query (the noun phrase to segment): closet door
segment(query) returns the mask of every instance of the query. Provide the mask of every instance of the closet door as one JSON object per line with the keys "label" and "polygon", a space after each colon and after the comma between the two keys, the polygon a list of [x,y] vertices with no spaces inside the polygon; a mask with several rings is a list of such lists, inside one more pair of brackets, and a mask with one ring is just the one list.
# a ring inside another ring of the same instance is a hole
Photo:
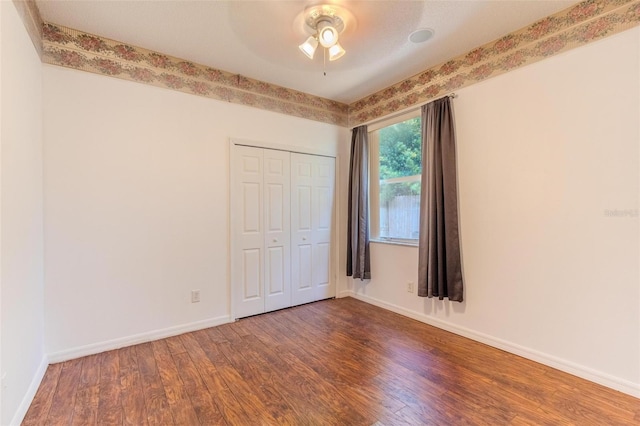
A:
{"label": "closet door", "polygon": [[291,259],[293,306],[335,296],[335,282],[332,276],[332,242],[334,214],[335,159],[325,157],[291,153],[291,204],[292,254]]}
{"label": "closet door", "polygon": [[264,286],[264,242],[265,238],[263,214],[263,153],[263,149],[241,146],[235,146],[232,152],[231,165],[232,169],[231,178],[232,203],[231,210],[231,248],[232,268],[231,272],[235,317],[239,318],[264,312],[265,307]]}
{"label": "closet door", "polygon": [[291,265],[290,220],[290,152],[264,149],[264,218],[265,276],[265,312],[281,309],[291,306],[291,290],[290,269]]}

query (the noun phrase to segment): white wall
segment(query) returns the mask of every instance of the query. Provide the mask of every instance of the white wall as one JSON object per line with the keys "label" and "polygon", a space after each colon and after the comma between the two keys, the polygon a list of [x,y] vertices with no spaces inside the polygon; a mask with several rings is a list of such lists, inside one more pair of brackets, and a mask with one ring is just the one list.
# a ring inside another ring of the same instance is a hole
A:
{"label": "white wall", "polygon": [[46,366],[43,345],[43,206],[42,183],[42,109],[41,62],[12,2],[2,1],[0,5],[1,15],[1,53],[2,57],[1,82],[0,208],[1,296],[1,329],[2,415],[0,423],[4,425],[19,422],[26,411]]}
{"label": "white wall", "polygon": [[[55,359],[62,359],[115,345],[223,322],[229,320],[228,245],[228,177],[229,137],[338,152],[338,145],[347,141],[349,132],[339,127],[63,68],[45,65],[43,70],[45,143],[44,154],[45,212],[45,283],[46,351]],[[190,289],[201,289],[201,303],[190,304]]]}
{"label": "white wall", "polygon": [[[370,283],[350,282],[358,297],[600,382],[640,397],[640,344],[639,207],[640,28],[636,28],[459,91],[454,103],[458,136],[460,214],[466,300],[461,304],[420,298],[406,292],[406,281],[417,281],[417,248],[372,243],[372,279]],[[631,216],[609,217],[604,212],[616,209]]]}

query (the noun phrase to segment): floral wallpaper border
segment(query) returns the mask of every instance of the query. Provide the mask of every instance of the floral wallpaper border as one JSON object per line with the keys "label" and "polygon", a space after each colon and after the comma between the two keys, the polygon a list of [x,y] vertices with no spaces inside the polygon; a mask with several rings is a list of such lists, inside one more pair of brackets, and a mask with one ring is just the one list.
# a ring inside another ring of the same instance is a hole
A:
{"label": "floral wallpaper border", "polygon": [[[456,90],[631,28],[640,24],[640,0],[586,0],[565,10],[542,19],[522,29],[509,34],[348,105],[195,63],[46,22],[42,24],[42,58],[43,62],[170,89],[341,126],[356,126],[422,104]],[[31,3],[39,20],[39,16],[33,0],[13,0],[17,3]]]}
{"label": "floral wallpaper border", "polygon": [[195,63],[51,23],[45,22],[42,27],[43,53],[43,62],[166,88],[233,103],[245,105],[342,126],[346,126],[348,122],[348,105],[335,101],[308,94]]}
{"label": "floral wallpaper border", "polygon": [[456,90],[591,42],[636,26],[640,24],[640,0],[586,0],[556,14],[549,16],[526,27],[425,71],[355,102],[349,105],[349,126],[353,127],[414,106],[420,105]]}

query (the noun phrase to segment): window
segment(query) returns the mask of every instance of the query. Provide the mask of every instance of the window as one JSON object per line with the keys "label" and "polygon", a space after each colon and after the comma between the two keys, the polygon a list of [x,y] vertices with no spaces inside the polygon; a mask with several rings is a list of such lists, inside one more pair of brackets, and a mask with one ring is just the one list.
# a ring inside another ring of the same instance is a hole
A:
{"label": "window", "polygon": [[370,193],[371,237],[378,240],[417,243],[419,232],[420,192],[421,186],[421,124],[420,111],[416,111],[396,119],[392,122],[387,122],[370,131]]}

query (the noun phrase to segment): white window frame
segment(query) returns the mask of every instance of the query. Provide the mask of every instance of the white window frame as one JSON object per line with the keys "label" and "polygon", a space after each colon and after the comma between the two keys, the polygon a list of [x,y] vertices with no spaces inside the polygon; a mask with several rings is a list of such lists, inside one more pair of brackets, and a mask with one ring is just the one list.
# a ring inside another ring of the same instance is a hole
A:
{"label": "white window frame", "polygon": [[[385,237],[380,237],[380,206],[379,202],[380,192],[379,167],[379,130],[386,127],[421,116],[420,108],[395,116],[368,125],[369,149],[369,207],[370,229],[370,241],[382,243],[401,245],[418,246],[419,239],[408,239]],[[421,175],[408,176],[388,179],[384,181],[390,183],[411,182],[420,181]]]}

